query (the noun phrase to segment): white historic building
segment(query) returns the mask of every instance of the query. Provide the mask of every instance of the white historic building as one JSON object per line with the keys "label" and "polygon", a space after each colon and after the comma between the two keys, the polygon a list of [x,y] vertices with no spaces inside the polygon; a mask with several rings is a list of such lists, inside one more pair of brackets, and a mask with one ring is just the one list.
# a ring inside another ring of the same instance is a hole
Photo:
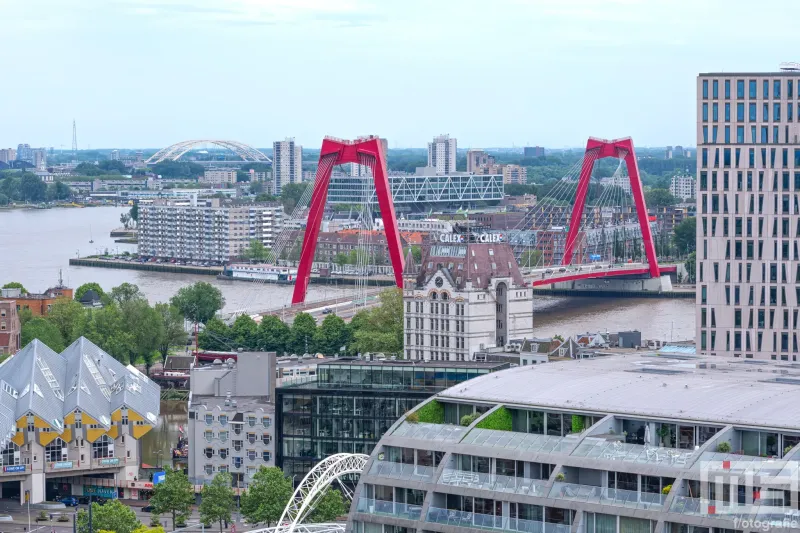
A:
{"label": "white historic building", "polygon": [[533,338],[532,289],[525,286],[509,244],[497,243],[437,243],[424,250],[420,269],[415,268],[412,257],[407,257],[404,293],[404,332],[405,358],[415,360],[473,361],[476,352],[490,347],[507,345],[511,339]]}

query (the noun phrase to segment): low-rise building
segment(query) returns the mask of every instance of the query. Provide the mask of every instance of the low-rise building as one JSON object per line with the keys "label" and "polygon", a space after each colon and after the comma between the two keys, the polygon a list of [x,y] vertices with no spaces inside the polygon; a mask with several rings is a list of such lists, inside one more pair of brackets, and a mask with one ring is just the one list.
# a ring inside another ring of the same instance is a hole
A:
{"label": "low-rise building", "polygon": [[94,495],[98,485],[109,488],[111,497],[131,497],[128,487],[139,477],[139,439],[157,424],[161,389],[132,365],[127,367],[81,336],[59,355],[36,339],[0,365],[2,408],[0,412],[0,435],[2,442],[2,471],[0,475],[0,488],[3,498],[16,498],[21,503],[51,501],[58,495]]}
{"label": "low-rise building", "polygon": [[209,261],[225,263],[241,256],[255,239],[269,249],[283,226],[283,209],[280,203],[262,203],[222,205],[218,199],[200,200],[192,198],[187,206],[164,200],[154,200],[152,204],[140,204],[138,226],[138,249],[140,255],[163,258],[172,258],[190,261]]}
{"label": "low-rise building", "polygon": [[669,190],[673,196],[683,201],[696,198],[696,183],[694,177],[686,175],[674,176],[671,179]]}
{"label": "low-rise building", "polygon": [[44,316],[48,314],[53,304],[59,298],[73,298],[73,289],[65,286],[60,282],[58,285],[47,289],[44,293],[39,294],[35,293],[23,293],[21,289],[0,289],[0,301],[15,301],[17,313],[24,309],[29,309],[33,316]]}
{"label": "low-rise building", "polygon": [[277,388],[277,418],[276,433],[280,443],[277,466],[281,467],[287,476],[301,479],[318,461],[337,453],[371,453],[374,446],[393,423],[420,402],[445,388],[485,374],[510,367],[506,362],[417,362],[405,360],[371,360],[348,358],[340,358],[318,364],[316,376]]}
{"label": "low-rise building", "polygon": [[[510,339],[533,338],[532,289],[525,284],[510,246],[502,242],[469,244],[453,233],[452,242],[440,242],[424,248],[419,272],[410,272],[412,261],[407,259],[407,269],[403,293],[404,309],[404,346],[406,359],[420,361],[474,361],[476,352],[492,346],[505,346]],[[500,236],[493,234],[486,234],[490,240]]]}
{"label": "low-rise building", "polygon": [[226,472],[231,474],[233,487],[244,488],[261,466],[275,466],[275,448],[273,424],[275,413],[276,356],[275,352],[243,352],[237,354],[237,360],[217,361],[208,366],[196,366],[191,369],[190,382],[189,420],[187,437],[189,442],[188,473],[190,480],[197,486],[210,483],[217,473]]}
{"label": "low-rise building", "polygon": [[523,166],[512,164],[507,164],[502,167],[503,180],[505,184],[527,184],[527,168]]}
{"label": "low-rise building", "polygon": [[545,157],[545,148],[540,146],[531,146],[533,147],[528,146],[523,148],[523,155],[525,158],[540,157]]}
{"label": "low-rise building", "polygon": [[[448,388],[414,409],[417,416],[398,418],[375,447],[354,493],[347,530],[359,533],[395,531],[399,528],[446,533],[486,531],[568,533],[721,533],[764,530],[791,531],[799,530],[797,460],[800,453],[800,418],[795,407],[800,400],[799,372],[790,362],[763,361],[664,353],[660,355],[628,354],[514,368],[473,379],[467,384]],[[469,414],[467,428],[459,423]]]}
{"label": "low-rise building", "polygon": [[231,185],[236,183],[237,179],[237,170],[217,169],[208,169],[210,170],[205,170],[203,175],[199,180],[199,182],[213,186],[216,185]]}
{"label": "low-rise building", "polygon": [[17,310],[17,305],[15,300],[0,300],[0,355],[7,355],[16,353],[19,350],[21,341],[21,326]]}

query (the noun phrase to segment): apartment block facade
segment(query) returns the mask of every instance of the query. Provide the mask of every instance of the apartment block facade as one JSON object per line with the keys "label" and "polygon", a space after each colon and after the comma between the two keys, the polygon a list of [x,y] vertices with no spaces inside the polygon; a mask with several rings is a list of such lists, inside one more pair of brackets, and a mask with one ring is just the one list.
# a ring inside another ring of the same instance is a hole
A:
{"label": "apartment block facade", "polygon": [[219,186],[232,185],[236,183],[237,179],[237,170],[219,169],[210,169],[204,171],[204,175],[199,179],[200,183]]}
{"label": "apartment block facade", "polygon": [[669,190],[672,195],[680,200],[696,199],[696,182],[694,177],[686,175],[687,176],[672,176]]}
{"label": "apartment block facade", "polygon": [[168,201],[157,201],[153,204],[139,206],[139,254],[152,257],[199,261],[227,262],[242,255],[252,240],[257,240],[270,248],[282,227],[283,209],[280,203],[262,203],[222,206],[218,198],[188,206],[175,204]]}
{"label": "apartment block facade", "polygon": [[428,167],[432,167],[436,169],[436,174],[445,175],[456,172],[456,163],[457,139],[452,138],[448,135],[440,135],[435,137],[432,142],[428,143]]}
{"label": "apartment block facade", "polygon": [[273,178],[274,194],[280,195],[282,187],[287,184],[294,183],[300,183],[302,179],[302,146],[295,143],[294,138],[287,138],[283,141],[275,141],[273,144]]}
{"label": "apartment block facade", "polygon": [[503,180],[505,184],[520,184],[524,185],[527,184],[527,168],[523,166],[512,164],[507,164],[502,167]]}
{"label": "apartment block facade", "polygon": [[758,359],[797,360],[798,348],[797,332],[800,289],[792,284],[800,275],[800,253],[798,249],[800,202],[800,71],[785,70],[771,73],[701,73],[697,79],[698,215],[697,232],[697,337],[699,353]]}

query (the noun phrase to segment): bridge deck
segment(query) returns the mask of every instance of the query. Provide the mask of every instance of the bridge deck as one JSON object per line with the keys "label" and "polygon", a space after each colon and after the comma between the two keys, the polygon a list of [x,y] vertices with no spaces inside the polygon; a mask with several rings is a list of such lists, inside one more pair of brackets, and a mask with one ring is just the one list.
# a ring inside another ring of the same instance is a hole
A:
{"label": "bridge deck", "polygon": [[[538,271],[534,271],[529,274],[525,275],[525,279],[534,287],[584,279],[598,279],[614,277],[649,275],[649,267],[645,264],[638,263],[625,265],[589,265],[574,267],[559,267]],[[678,265],[664,265],[659,267],[660,271],[664,274],[675,273]]]}

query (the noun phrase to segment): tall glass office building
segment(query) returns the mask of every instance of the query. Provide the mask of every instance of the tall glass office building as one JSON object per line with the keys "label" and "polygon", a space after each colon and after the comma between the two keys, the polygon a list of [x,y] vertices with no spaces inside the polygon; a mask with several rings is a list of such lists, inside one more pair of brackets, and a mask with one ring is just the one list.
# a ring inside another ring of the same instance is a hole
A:
{"label": "tall glass office building", "polygon": [[762,529],[763,524],[775,529],[800,529],[798,498],[798,458],[800,454],[800,371],[789,363],[763,362],[684,355],[628,355],[511,368],[444,390],[393,424],[373,451],[355,492],[347,527],[356,533],[463,532],[492,530],[531,533],[725,533]]}
{"label": "tall glass office building", "polygon": [[508,367],[508,363],[452,362],[416,362],[400,360],[385,360],[371,361],[346,358],[317,365],[317,375],[309,379],[287,384],[276,389],[276,432],[279,437],[276,463],[289,476],[297,476],[299,481],[319,460],[337,453],[371,453],[375,445],[396,420],[421,402],[438,392],[476,377]]}

